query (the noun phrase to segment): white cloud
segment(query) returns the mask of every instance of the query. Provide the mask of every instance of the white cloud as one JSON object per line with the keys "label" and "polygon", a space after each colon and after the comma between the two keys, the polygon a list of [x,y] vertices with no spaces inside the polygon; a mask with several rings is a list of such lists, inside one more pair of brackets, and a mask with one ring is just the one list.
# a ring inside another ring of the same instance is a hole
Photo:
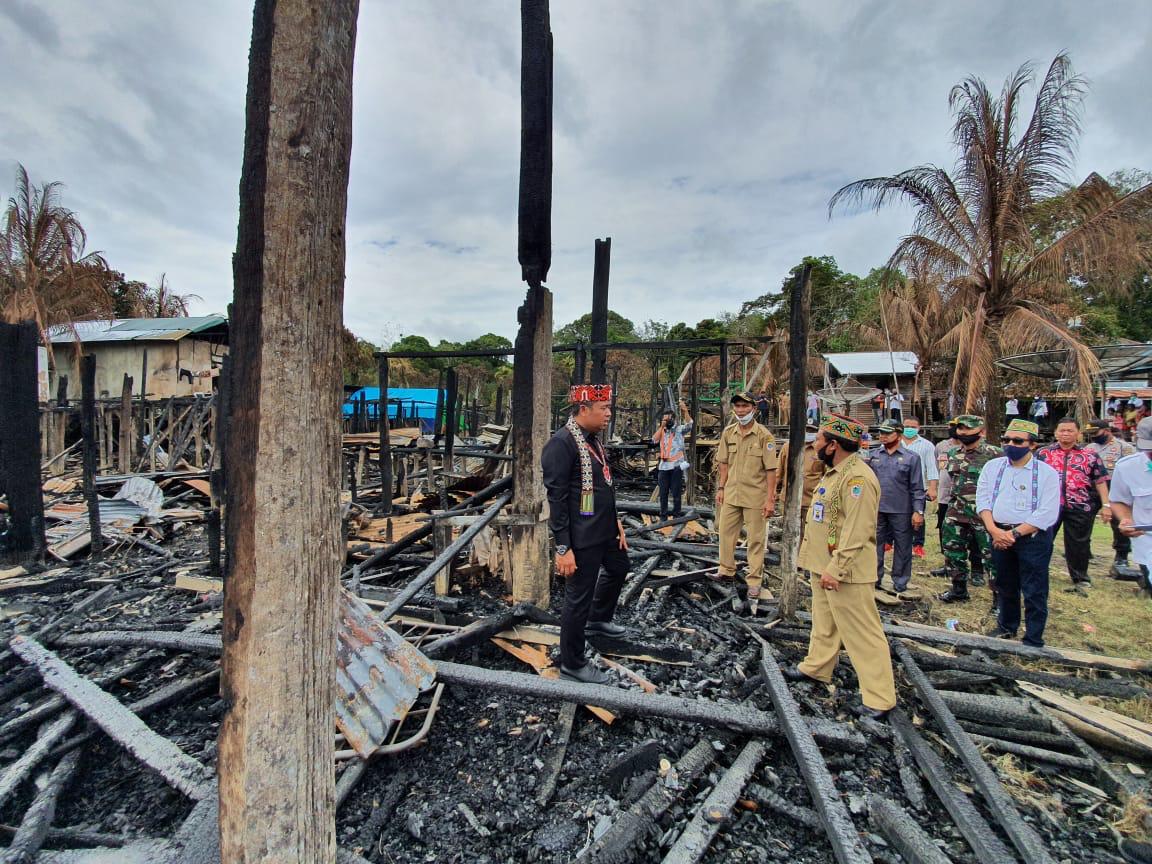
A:
{"label": "white cloud", "polygon": [[[882,262],[910,221],[903,211],[827,217],[827,199],[843,183],[927,162],[950,165],[948,89],[969,74],[996,86],[1026,58],[1043,65],[1064,48],[1091,83],[1077,173],[1147,165],[1151,121],[1143,91],[1151,72],[1152,6],[1139,0],[1092,5],[1067,0],[1043,5],[1000,0],[948,6],[903,0],[786,2],[667,0],[659,4],[582,0],[551,4],[556,48],[553,290],[558,324],[589,309],[594,238],[613,236],[612,308],[633,319],[696,320],[737,309],[742,301],[774,288],[803,255],[831,254],[849,271],[863,273]],[[191,4],[85,3],[69,0],[39,6],[17,1],[0,5],[0,51],[5,55],[5,99],[0,106],[0,167],[23,162],[38,180],[61,180],[95,247],[131,277],[149,280],[166,271],[174,289],[203,296],[203,311],[224,309],[231,295],[231,254],[235,240],[251,7],[228,0]],[[516,4],[407,0],[363,0],[359,22],[345,314],[351,329],[374,341],[416,331],[432,338],[465,339],[490,330],[511,337],[523,291],[515,252],[519,122],[519,24]]]}

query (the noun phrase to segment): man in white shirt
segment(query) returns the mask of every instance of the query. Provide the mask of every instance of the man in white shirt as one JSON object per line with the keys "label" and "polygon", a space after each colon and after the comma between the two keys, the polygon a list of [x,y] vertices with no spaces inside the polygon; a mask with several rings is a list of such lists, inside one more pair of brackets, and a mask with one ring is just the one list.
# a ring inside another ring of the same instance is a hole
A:
{"label": "man in white shirt", "polygon": [[1056,470],[1033,455],[1039,436],[1038,424],[1018,419],[1010,422],[1002,439],[1005,456],[992,459],[981,470],[977,486],[976,510],[992,540],[992,558],[999,601],[997,627],[990,635],[1014,639],[1021,622],[1021,594],[1025,613],[1024,644],[1043,648],[1043,635],[1048,614],[1049,567],[1053,546],[1052,528],[1060,514],[1060,476]]}
{"label": "man in white shirt", "polygon": [[[919,435],[920,421],[914,417],[909,417],[904,422],[902,446],[918,455],[921,463],[923,484],[926,492],[926,502],[933,502],[937,500],[940,475],[936,454],[936,446]],[[913,525],[913,557],[925,558],[925,524],[920,522],[919,526]]]}
{"label": "man in white shirt", "polygon": [[1015,396],[1011,396],[1007,401],[1005,407],[1005,413],[1007,421],[1010,422],[1019,416],[1019,405],[1018,400]]}
{"label": "man in white shirt", "polygon": [[1113,505],[1113,511],[1119,519],[1119,530],[1132,540],[1132,557],[1141,568],[1143,588],[1147,591],[1152,591],[1149,581],[1149,574],[1152,567],[1152,532],[1136,530],[1135,525],[1152,525],[1152,417],[1142,419],[1137,427],[1134,442],[1139,452],[1121,459],[1116,465],[1113,473],[1110,498]]}
{"label": "man in white shirt", "polygon": [[905,398],[895,387],[888,395],[887,400],[888,418],[902,423],[902,408]]}

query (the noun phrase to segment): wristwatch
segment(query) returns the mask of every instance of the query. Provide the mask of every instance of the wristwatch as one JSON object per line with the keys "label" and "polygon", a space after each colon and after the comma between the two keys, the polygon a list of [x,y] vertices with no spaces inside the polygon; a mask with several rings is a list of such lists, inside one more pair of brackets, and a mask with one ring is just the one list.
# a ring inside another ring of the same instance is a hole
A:
{"label": "wristwatch", "polygon": [[1014,539],[1020,539],[1024,536],[1019,531],[1017,527],[1012,528],[1010,533]]}
{"label": "wristwatch", "polygon": [[565,555],[570,551],[568,546],[564,545],[556,545],[556,555],[561,557]]}

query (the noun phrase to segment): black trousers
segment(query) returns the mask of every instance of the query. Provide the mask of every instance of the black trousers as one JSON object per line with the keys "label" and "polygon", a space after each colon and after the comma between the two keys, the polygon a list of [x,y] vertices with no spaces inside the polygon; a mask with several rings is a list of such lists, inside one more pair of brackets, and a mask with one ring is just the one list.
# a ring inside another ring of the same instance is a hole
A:
{"label": "black trousers", "polygon": [[1114,550],[1117,558],[1127,559],[1131,552],[1131,539],[1119,531],[1119,517],[1113,516],[1111,520],[1111,527],[1113,539],[1112,547]]}
{"label": "black trousers", "polygon": [[682,497],[684,474],[682,469],[677,467],[669,470],[657,470],[658,480],[660,511],[661,519],[665,519],[669,516],[668,501],[670,494],[673,501],[672,516],[682,516]]}
{"label": "black trousers", "polygon": [[1090,558],[1090,551],[1091,538],[1096,511],[1085,511],[1066,508],[1062,508],[1059,518],[1051,530],[1054,539],[1056,532],[1063,528],[1063,537],[1064,555],[1070,577],[1074,583],[1090,581],[1087,571]]}
{"label": "black trousers", "polygon": [[572,670],[585,665],[585,626],[588,621],[605,622],[611,620],[615,613],[617,602],[630,566],[628,554],[620,549],[618,537],[614,536],[609,540],[596,546],[574,550],[577,567],[576,572],[566,580],[564,603],[561,621],[560,647],[561,663]]}
{"label": "black trousers", "polygon": [[1025,632],[1022,643],[1035,647],[1044,647],[1043,636],[1048,615],[1049,565],[1053,548],[1052,534],[1046,530],[1018,539],[1011,548],[1004,550],[993,548],[992,556],[999,599],[998,625],[1015,636],[1021,622],[1021,597],[1023,601]]}

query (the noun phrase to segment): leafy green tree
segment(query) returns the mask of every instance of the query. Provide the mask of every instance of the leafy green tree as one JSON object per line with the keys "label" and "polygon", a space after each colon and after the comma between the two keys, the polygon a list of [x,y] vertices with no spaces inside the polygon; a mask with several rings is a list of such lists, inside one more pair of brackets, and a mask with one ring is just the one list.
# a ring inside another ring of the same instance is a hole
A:
{"label": "leafy green tree", "polygon": [[343,367],[343,381],[344,385],[371,386],[378,384],[379,376],[375,354],[378,347],[367,340],[361,339],[345,326],[342,331]]}
{"label": "leafy green tree", "polygon": [[[560,345],[591,341],[591,333],[592,315],[588,313],[556,330],[554,334],[554,343]],[[632,321],[609,309],[608,316],[608,342],[615,342],[634,341],[638,339],[635,326]]]}

